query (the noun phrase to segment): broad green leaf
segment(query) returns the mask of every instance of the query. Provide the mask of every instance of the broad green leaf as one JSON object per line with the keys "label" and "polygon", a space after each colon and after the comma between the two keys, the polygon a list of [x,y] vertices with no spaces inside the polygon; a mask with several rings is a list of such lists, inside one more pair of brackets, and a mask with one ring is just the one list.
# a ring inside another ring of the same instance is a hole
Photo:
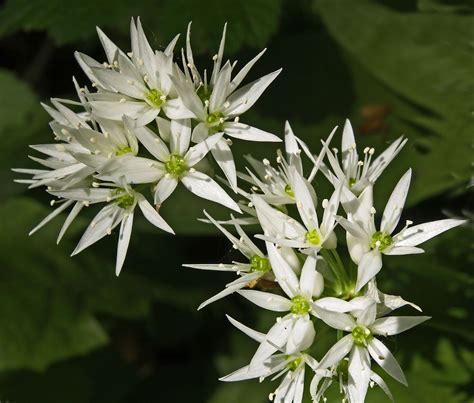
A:
{"label": "broad green leaf", "polygon": [[472,20],[467,16],[459,14],[437,14],[401,13],[366,0],[355,3],[346,1],[335,2],[322,0],[314,3],[316,8],[328,29],[340,45],[355,58],[378,80],[386,87],[418,107],[418,113],[407,117],[407,122],[412,126],[422,128],[423,136],[418,137],[416,143],[417,147],[405,156],[406,160],[424,168],[417,173],[424,178],[419,180],[416,190],[418,201],[464,182],[469,178],[471,153],[469,128],[472,123],[472,93],[474,82],[471,70],[473,56],[469,49],[469,39],[472,32]]}

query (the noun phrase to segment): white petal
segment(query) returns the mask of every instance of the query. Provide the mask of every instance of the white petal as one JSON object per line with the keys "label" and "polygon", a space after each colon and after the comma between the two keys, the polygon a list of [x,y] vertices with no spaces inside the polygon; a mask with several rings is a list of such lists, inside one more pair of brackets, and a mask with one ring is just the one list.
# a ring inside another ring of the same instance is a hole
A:
{"label": "white petal", "polygon": [[191,167],[197,163],[206,156],[206,155],[222,137],[223,133],[217,133],[207,138],[203,141],[190,148],[184,157],[187,162],[189,167]]}
{"label": "white petal", "polygon": [[377,250],[373,250],[364,254],[358,266],[358,275],[356,288],[356,292],[360,291],[367,283],[369,281],[376,276],[382,267],[382,260],[381,253]]}
{"label": "white petal", "polygon": [[410,184],[411,176],[411,169],[409,169],[402,177],[397,184],[394,189],[387,203],[382,216],[381,225],[381,231],[386,233],[391,234],[396,227],[400,219],[401,214],[403,209],[408,192]]}
{"label": "white petal", "polygon": [[266,334],[256,331],[246,326],[234,319],[230,316],[226,315],[227,318],[230,322],[233,325],[238,329],[251,338],[260,343],[261,343],[265,340]]}
{"label": "white petal", "polygon": [[[356,143],[352,127],[350,122],[347,118],[343,129],[342,140],[342,145],[341,150],[343,154],[349,150],[350,149],[354,149],[354,152],[356,152]],[[357,162],[358,158],[356,155],[355,159]]]}
{"label": "white petal", "polygon": [[302,268],[299,283],[299,287],[303,294],[309,298],[313,296],[315,289],[317,285],[316,281],[317,277],[316,264],[316,259],[312,256],[307,256]]}
{"label": "white petal", "polygon": [[125,215],[121,223],[120,231],[119,236],[115,271],[117,276],[119,275],[124,263],[130,240],[133,224],[133,218],[134,216],[133,211]]}
{"label": "white petal", "polygon": [[403,231],[403,237],[401,241],[396,241],[395,246],[416,246],[430,239],[439,234],[457,226],[464,224],[467,220],[453,219],[444,219],[417,225],[409,228]]}
{"label": "white petal", "polygon": [[189,119],[183,119],[179,120],[172,120],[170,126],[171,135],[170,138],[170,146],[172,154],[184,155],[188,151],[191,135],[191,123]]}
{"label": "white petal", "polygon": [[243,80],[246,76],[253,66],[264,53],[265,53],[266,49],[264,49],[247,63],[236,75],[232,80],[231,85],[232,90],[238,87]]}
{"label": "white petal", "polygon": [[173,176],[169,175],[165,175],[158,183],[156,187],[154,198],[154,204],[160,205],[171,195],[176,188],[178,184],[178,180]]}
{"label": "white petal", "polygon": [[352,335],[348,334],[338,341],[326,354],[322,359],[318,365],[318,369],[324,369],[332,366],[340,362],[351,350],[354,345]]}
{"label": "white petal", "polygon": [[52,212],[45,217],[42,221],[29,232],[29,235],[31,235],[41,228],[51,220],[54,218],[66,209],[72,204],[73,204],[73,200],[68,200],[61,205]]}
{"label": "white petal", "polygon": [[415,254],[419,254],[424,253],[424,250],[420,248],[411,246],[395,246],[383,251],[383,254],[388,255],[400,255]]}
{"label": "white petal", "polygon": [[230,62],[227,62],[217,75],[217,78],[210,97],[209,102],[209,111],[212,113],[221,109],[225,101],[227,95],[232,71]]}
{"label": "white petal", "polygon": [[103,207],[94,218],[91,223],[87,228],[80,240],[72,255],[75,255],[105,236],[119,224],[125,213],[125,211],[114,203],[113,203]]}
{"label": "white petal", "polygon": [[107,69],[103,67],[99,68],[92,68],[94,74],[99,80],[101,83],[105,83],[109,87],[122,94],[135,98],[139,99],[143,99],[147,90],[142,82],[134,81],[134,85],[128,83],[130,78],[116,71]]}
{"label": "white petal", "polygon": [[194,128],[192,132],[192,141],[196,143],[199,143],[203,141],[208,137],[209,133],[209,129],[206,124],[201,122],[197,124]]}
{"label": "white petal", "polygon": [[235,272],[239,270],[239,266],[238,266],[234,264],[225,264],[219,263],[221,264],[184,264],[181,266],[200,270],[222,271],[225,272]]}
{"label": "white petal", "polygon": [[122,177],[128,184],[143,184],[157,182],[164,174],[163,164],[157,161],[145,158],[128,155],[124,155],[122,156],[111,159],[108,163],[103,166],[100,173],[97,177],[105,181],[119,182]]}
{"label": "white petal", "polygon": [[272,243],[266,242],[266,245],[271,266],[279,285],[286,294],[291,298],[300,292],[299,287],[299,282],[297,277],[295,273],[285,259],[280,255],[275,247]]}
{"label": "white petal", "polygon": [[358,346],[355,346],[351,353],[349,360],[348,373],[348,386],[352,400],[350,401],[359,402],[364,402],[369,384],[370,376],[372,372],[370,368],[370,358],[366,349]]}
{"label": "white petal", "polygon": [[[331,312],[343,313],[351,311],[354,308],[350,302],[338,298],[332,297],[325,297],[319,299],[312,304],[315,306],[323,310]],[[353,321],[349,321],[351,327],[355,322]]]}
{"label": "white petal", "polygon": [[148,128],[144,126],[140,127],[131,129],[133,133],[138,139],[152,155],[160,161],[165,162],[169,156],[170,152],[167,146],[161,138]]}
{"label": "white petal", "polygon": [[212,303],[225,297],[232,294],[246,286],[247,282],[243,282],[239,284],[226,286],[226,288],[200,304],[196,310],[200,310]]}
{"label": "white petal", "polygon": [[229,136],[240,139],[249,141],[264,142],[279,142],[282,140],[273,134],[267,132],[259,129],[255,127],[242,123],[230,122],[224,122],[224,132]]}
{"label": "white petal", "polygon": [[393,159],[401,150],[407,141],[401,137],[395,141],[381,154],[373,161],[367,173],[368,178],[371,183],[373,183],[376,181],[383,171]]}
{"label": "white petal", "polygon": [[376,383],[384,392],[391,401],[394,402],[394,400],[393,396],[385,382],[379,375],[373,372],[372,373],[370,379]]}
{"label": "white petal", "polygon": [[292,326],[291,327],[293,320],[291,316],[292,315],[288,315],[276,322],[269,331],[266,336],[265,342],[261,343],[251,360],[250,367],[258,366],[261,362],[265,360],[275,352],[280,349],[282,352],[289,336]]}
{"label": "white petal", "polygon": [[401,383],[407,386],[407,382],[404,374],[398,363],[389,350],[384,344],[374,337],[368,344],[368,350],[371,356],[388,374]]}
{"label": "white petal", "polygon": [[291,171],[293,179],[293,189],[295,196],[296,205],[298,209],[300,215],[307,229],[309,230],[318,229],[318,219],[315,208],[313,200],[306,184],[300,174],[294,169]]}
{"label": "white petal", "polygon": [[328,325],[333,328],[339,330],[347,331],[351,331],[356,325],[356,323],[352,316],[344,313],[335,312],[338,310],[346,309],[343,303],[337,305],[331,302],[330,307],[334,310],[330,311],[325,309],[320,308],[317,302],[312,304],[313,309],[315,312],[317,317],[324,321]]}
{"label": "white petal", "polygon": [[190,173],[182,178],[182,182],[188,190],[200,197],[204,198],[223,205],[237,212],[241,212],[239,207],[227,194],[219,185],[208,176],[200,172],[196,172]]}
{"label": "white petal", "polygon": [[232,94],[228,99],[230,106],[223,111],[224,114],[232,117],[240,115],[249,109],[257,100],[274,79],[278,76],[282,69],[268,74],[244,86]]}
{"label": "white petal", "polygon": [[376,319],[370,327],[371,331],[376,334],[387,336],[401,333],[425,321],[430,319],[432,317],[426,316],[392,316],[388,317]]}
{"label": "white petal", "polygon": [[266,292],[259,291],[253,290],[242,290],[238,292],[238,293],[256,305],[269,310],[277,312],[286,312],[290,310],[292,305],[290,300],[279,295]]}
{"label": "white petal", "polygon": [[331,234],[334,228],[334,224],[336,219],[336,215],[339,207],[341,191],[343,186],[338,186],[333,193],[330,198],[327,206],[324,210],[323,218],[320,229],[323,235],[327,237]]}
{"label": "white petal", "polygon": [[57,243],[59,244],[65,233],[71,224],[85,205],[81,202],[77,202],[71,210],[68,216],[64,222],[62,226],[57,239]]}
{"label": "white petal", "polygon": [[305,350],[310,347],[313,343],[315,335],[314,325],[308,314],[304,316],[297,318],[293,323],[290,335],[287,342],[286,349],[286,354],[291,355]]}
{"label": "white petal", "polygon": [[163,230],[170,233],[174,234],[173,230],[165,221],[160,215],[151,205],[146,199],[143,195],[139,194],[135,197],[137,197],[138,205],[140,209],[145,217],[150,223]]}
{"label": "white petal", "polygon": [[236,169],[234,159],[230,148],[225,139],[221,138],[214,146],[211,151],[213,157],[224,173],[233,190],[237,190],[237,180]]}
{"label": "white petal", "polygon": [[118,120],[122,120],[123,114],[135,119],[138,118],[148,110],[149,110],[149,106],[144,102],[136,102],[128,101],[121,103],[122,102],[106,101],[90,101],[89,104],[92,107],[94,114],[107,119]]}

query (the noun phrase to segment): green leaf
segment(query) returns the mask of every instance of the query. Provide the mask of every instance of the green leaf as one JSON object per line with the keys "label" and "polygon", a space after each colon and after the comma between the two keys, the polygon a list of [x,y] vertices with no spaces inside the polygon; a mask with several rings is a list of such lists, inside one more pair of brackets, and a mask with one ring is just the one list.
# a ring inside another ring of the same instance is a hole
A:
{"label": "green leaf", "polygon": [[[420,177],[414,183],[416,198],[420,200],[467,181],[470,175],[470,126],[472,122],[472,92],[474,88],[474,81],[471,70],[473,56],[469,49],[469,40],[472,29],[472,21],[468,16],[455,14],[439,14],[401,13],[366,0],[357,2],[320,0],[313,4],[334,38],[345,49],[384,86],[418,107],[417,113],[406,116],[406,122],[415,129],[405,133],[414,147],[405,152],[403,161],[411,162]],[[422,135],[413,136],[412,131],[417,132],[421,128]]]}
{"label": "green leaf", "polygon": [[223,26],[228,21],[228,31],[226,43],[226,53],[231,54],[244,47],[255,48],[263,48],[278,29],[281,11],[281,0],[258,0],[246,1],[220,0],[209,0],[205,2],[197,0],[165,0],[158,18],[160,30],[168,36],[175,35],[177,31],[184,30],[189,21],[193,21],[192,30],[192,45],[196,53],[217,53]]}

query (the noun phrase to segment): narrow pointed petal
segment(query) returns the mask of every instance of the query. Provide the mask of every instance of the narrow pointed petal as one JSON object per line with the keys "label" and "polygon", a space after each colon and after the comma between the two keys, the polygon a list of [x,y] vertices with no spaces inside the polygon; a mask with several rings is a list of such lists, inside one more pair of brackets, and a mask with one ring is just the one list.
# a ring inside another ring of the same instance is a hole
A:
{"label": "narrow pointed petal", "polygon": [[312,256],[307,256],[302,268],[299,283],[299,287],[303,294],[310,298],[312,297],[317,286],[316,281],[317,278],[316,265],[317,260]]}
{"label": "narrow pointed petal", "polygon": [[161,162],[165,162],[169,156],[170,152],[167,146],[163,140],[148,128],[144,126],[136,128],[130,127],[130,123],[128,119],[124,120],[128,123],[129,127],[132,132],[151,154]]}
{"label": "narrow pointed petal", "polygon": [[[338,298],[332,297],[325,297],[317,300],[312,305],[323,310],[331,312],[343,313],[351,311],[354,308],[350,302]],[[355,322],[350,320],[344,323],[345,326],[349,325],[352,326],[356,323]]]}
{"label": "narrow pointed petal", "polygon": [[150,223],[163,230],[170,233],[174,234],[173,230],[166,222],[161,216],[152,206],[146,199],[143,195],[139,194],[137,197],[139,207],[145,217]]}
{"label": "narrow pointed petal", "polygon": [[45,217],[42,221],[29,232],[29,235],[31,235],[41,228],[50,221],[57,216],[66,209],[73,203],[73,200],[68,200],[61,205],[52,212]]}
{"label": "narrow pointed petal", "polygon": [[217,79],[212,91],[209,101],[209,110],[211,113],[220,110],[225,101],[227,95],[231,77],[231,66],[229,62],[227,62],[220,72],[217,75]]}
{"label": "narrow pointed petal", "polygon": [[419,254],[424,253],[424,250],[420,248],[411,246],[395,246],[391,248],[383,251],[383,254],[388,255],[400,255],[415,254]]}
{"label": "narrow pointed petal", "polygon": [[158,183],[156,187],[154,198],[154,204],[160,205],[171,195],[176,188],[178,184],[178,180],[173,176],[169,175],[165,175]]}
{"label": "narrow pointed petal", "polygon": [[215,145],[222,137],[223,133],[216,133],[205,140],[201,142],[190,148],[184,157],[187,162],[189,167],[191,167],[197,163],[203,158],[207,155],[207,154]]}
{"label": "narrow pointed petal", "polygon": [[233,122],[225,122],[224,125],[224,132],[229,136],[243,140],[261,142],[279,142],[282,140],[275,135],[252,126],[243,123]]}
{"label": "narrow pointed petal", "polygon": [[266,334],[256,331],[244,325],[228,315],[226,315],[227,318],[230,322],[233,325],[238,329],[251,338],[260,343],[261,343],[265,340]]}
{"label": "narrow pointed petal", "polygon": [[350,331],[356,326],[356,323],[352,316],[344,313],[337,312],[337,310],[342,310],[346,308],[343,304],[339,305],[332,303],[329,305],[332,309],[332,311],[327,310],[319,307],[318,302],[312,304],[313,310],[316,316],[322,320],[329,326],[337,330]]}
{"label": "narrow pointed petal", "polygon": [[364,402],[367,392],[369,384],[371,372],[370,365],[370,357],[366,349],[355,345],[349,357],[348,376],[348,386],[353,402]]}
{"label": "narrow pointed petal", "polygon": [[378,274],[382,267],[382,260],[381,253],[377,250],[373,250],[365,254],[364,254],[358,266],[358,275],[356,288],[356,292],[360,291],[368,282]]}
{"label": "narrow pointed petal", "polygon": [[413,227],[410,227],[403,231],[403,236],[401,241],[396,240],[395,246],[416,246],[432,238],[437,235],[457,226],[461,225],[467,222],[466,220],[454,219],[444,219],[417,225]]}
{"label": "narrow pointed petal", "polygon": [[428,316],[392,316],[388,317],[376,319],[370,327],[371,331],[376,334],[387,336],[398,334],[411,328],[432,318]]}
{"label": "narrow pointed petal", "polygon": [[231,209],[240,213],[241,211],[239,207],[215,181],[205,174],[195,171],[197,172],[190,173],[182,178],[182,182],[187,189],[198,196],[223,205]]}
{"label": "narrow pointed petal", "polygon": [[225,264],[219,263],[221,264],[184,264],[181,266],[200,270],[222,271],[227,272],[235,272],[237,271],[239,266],[238,266],[234,264]]}
{"label": "narrow pointed petal", "polygon": [[[291,298],[295,296],[295,293],[299,293],[299,282],[297,277],[295,273],[290,266],[286,261],[280,254],[272,243],[266,242],[266,245],[271,266],[274,274],[278,283],[285,293]],[[310,267],[307,268],[310,270]]]}
{"label": "narrow pointed petal", "polygon": [[308,315],[298,318],[293,322],[293,326],[289,337],[287,342],[286,349],[286,354],[291,355],[307,349],[313,344],[315,335],[315,331],[313,322]]}
{"label": "narrow pointed petal", "polygon": [[286,312],[290,310],[292,305],[290,300],[279,295],[266,292],[259,291],[253,290],[242,290],[237,292],[251,302],[263,308],[276,312]]}
{"label": "narrow pointed petal", "polygon": [[266,51],[266,49],[264,49],[247,63],[236,75],[232,80],[231,85],[231,89],[232,91],[239,86],[253,66],[260,58]]}
{"label": "narrow pointed petal", "polygon": [[392,394],[385,382],[379,375],[373,372],[372,373],[370,379],[378,385],[384,392],[391,401],[394,402],[394,399]]}
{"label": "narrow pointed petal", "polygon": [[348,334],[338,341],[326,354],[322,359],[318,365],[318,369],[323,369],[328,368],[340,362],[351,350],[354,345],[352,335]]}
{"label": "narrow pointed petal", "polygon": [[131,236],[132,231],[134,214],[132,212],[126,214],[122,220],[120,230],[118,244],[116,262],[116,266],[115,271],[117,276],[119,276],[125,260]]}
{"label": "narrow pointed petal", "polygon": [[231,149],[230,148],[225,139],[221,138],[214,146],[211,150],[211,152],[215,160],[225,175],[234,192],[237,188],[237,177],[235,164]]}
{"label": "narrow pointed petal", "polygon": [[180,120],[172,120],[170,126],[171,135],[170,138],[170,146],[172,154],[184,155],[188,150],[190,142],[191,134],[191,123],[189,119],[182,119]]}
{"label": "narrow pointed petal", "polygon": [[204,308],[212,303],[232,294],[241,289],[247,284],[245,283],[241,283],[243,284],[239,284],[226,286],[226,288],[205,301],[200,304],[196,310],[200,310]]}
{"label": "narrow pointed petal", "polygon": [[381,231],[386,233],[391,234],[396,227],[400,219],[401,215],[409,189],[412,172],[410,168],[402,177],[397,184],[394,189],[387,203],[382,216],[381,225]]}
{"label": "narrow pointed petal", "polygon": [[407,381],[403,372],[398,363],[392,354],[386,346],[376,338],[373,338],[368,344],[368,350],[372,358],[391,376],[399,382],[407,386]]}
{"label": "narrow pointed petal", "polygon": [[293,183],[293,191],[295,195],[296,205],[299,213],[307,229],[310,230],[316,229],[319,227],[318,223],[318,219],[313,200],[306,184],[300,174],[295,170],[292,171]]}
{"label": "narrow pointed petal", "polygon": [[84,204],[80,202],[77,202],[71,210],[68,216],[64,222],[59,233],[57,240],[57,244],[59,244],[65,233],[71,224],[78,215],[84,206]]}

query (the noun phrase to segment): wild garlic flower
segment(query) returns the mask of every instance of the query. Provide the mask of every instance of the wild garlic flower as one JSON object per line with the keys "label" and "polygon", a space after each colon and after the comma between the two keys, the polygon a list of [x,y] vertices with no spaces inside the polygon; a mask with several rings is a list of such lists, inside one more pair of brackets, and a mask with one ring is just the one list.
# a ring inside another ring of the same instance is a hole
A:
{"label": "wild garlic flower", "polygon": [[346,202],[346,198],[351,198],[351,192],[357,197],[368,185],[373,185],[388,165],[396,156],[401,151],[407,140],[401,137],[396,140],[381,154],[373,160],[375,149],[367,146],[363,151],[363,160],[358,157],[357,146],[352,127],[349,120],[346,120],[343,131],[341,149],[341,164],[337,157],[338,149],[329,150],[327,143],[324,144],[332,172],[326,167],[322,170],[336,188],[342,183],[349,192],[343,191],[343,201]]}
{"label": "wild garlic flower", "polygon": [[[304,179],[316,205],[316,194],[313,188],[309,185],[313,180],[320,166],[325,155],[325,149],[320,153],[317,160],[314,159],[308,147],[302,140],[295,136],[293,131],[288,121],[286,121],[285,126],[285,158],[278,149],[276,161],[279,165],[278,168],[273,167],[268,159],[258,160],[249,155],[245,156],[255,173],[247,168],[248,175],[240,172],[236,175],[252,185],[252,191],[257,193],[269,204],[274,205],[295,204],[295,199],[292,171],[297,171]],[[306,179],[303,173],[303,162],[301,156],[302,149],[314,166]],[[243,193],[247,198],[251,199],[248,193]],[[326,141],[330,142],[332,135]]]}
{"label": "wild garlic flower", "polygon": [[392,235],[400,220],[410,184],[411,174],[411,168],[401,178],[394,189],[387,203],[382,216],[380,228],[376,228],[374,218],[376,211],[373,205],[373,195],[372,186],[368,186],[359,197],[360,204],[357,210],[346,219],[342,217],[338,218],[339,223],[346,229],[348,248],[352,259],[358,266],[358,276],[356,290],[357,292],[382,269],[382,255],[398,255],[423,253],[424,251],[416,246],[441,233],[464,223],[466,220],[452,219],[446,219],[420,224],[409,228],[412,222],[407,220],[404,228],[394,235]]}
{"label": "wild garlic flower", "polygon": [[337,242],[334,230],[336,223],[336,215],[339,205],[341,188],[335,190],[329,200],[323,200],[322,205],[324,212],[321,224],[319,222],[313,198],[307,184],[297,171],[292,170],[293,182],[293,189],[296,205],[303,224],[302,224],[291,217],[269,206],[260,196],[254,195],[252,199],[256,209],[257,215],[264,230],[265,234],[258,237],[282,246],[286,246],[300,249],[307,253],[317,254],[322,248],[331,249],[335,248]]}
{"label": "wild garlic flower", "polygon": [[236,280],[226,284],[225,289],[220,292],[199,305],[198,310],[199,310],[212,303],[245,287],[252,287],[257,284],[260,279],[266,279],[273,282],[274,278],[270,262],[268,258],[255,244],[243,230],[239,224],[235,223],[233,224],[240,238],[236,237],[215,220],[205,211],[204,212],[209,221],[219,229],[232,243],[233,248],[239,251],[249,261],[245,263],[237,262],[232,262],[232,264],[185,264],[182,266],[191,268],[203,270],[235,272],[240,277]]}
{"label": "wild garlic flower", "polygon": [[144,125],[154,120],[162,110],[169,119],[182,119],[191,117],[192,113],[186,109],[176,93],[170,77],[173,73],[173,50],[179,36],[178,34],[163,51],[153,51],[146,38],[140,20],[135,23],[132,18],[130,29],[131,37],[131,52],[127,54],[121,50],[98,28],[97,31],[107,57],[107,62],[101,63],[86,55],[76,52],[76,58],[81,67],[98,91],[87,95],[88,102],[94,114],[100,117],[115,120],[121,120],[124,114],[138,120],[139,124]]}
{"label": "wild garlic flower", "polygon": [[[232,78],[232,73],[236,65],[228,60],[222,67],[226,30],[225,26],[218,53],[213,57],[214,63],[212,74],[208,82],[206,70],[202,77],[195,66],[190,41],[191,23],[188,27],[186,46],[186,55],[183,54],[183,72],[175,67],[172,80],[179,95],[185,107],[193,113],[193,118],[199,122],[193,129],[192,138],[193,142],[201,142],[210,135],[221,132],[227,136],[239,139],[253,141],[275,142],[282,141],[276,136],[255,127],[239,122],[240,116],[251,108],[266,89],[282,70],[280,69],[237,89],[258,59],[263,55],[263,51],[248,63]],[[224,173],[231,187],[235,190],[237,186],[236,168],[230,147],[231,141],[224,137],[212,148],[212,155]]]}
{"label": "wild garlic flower", "polygon": [[[301,351],[289,355],[280,349],[280,352],[252,365],[247,365],[220,379],[225,382],[231,382],[257,378],[261,382],[266,378],[273,375],[272,381],[283,376],[282,381],[275,391],[269,395],[269,400],[275,403],[301,403],[303,398],[306,364],[314,371],[319,363],[310,355]],[[263,343],[265,339],[265,334],[256,331],[246,326],[227,315],[228,320],[237,328],[245,334],[259,343]]]}
{"label": "wild garlic flower", "polygon": [[103,202],[108,203],[97,214],[90,223],[72,254],[73,255],[77,254],[107,235],[111,235],[112,231],[120,224],[119,238],[118,243],[116,265],[116,276],[120,274],[126,255],[131,235],[133,223],[135,206],[138,206],[147,220],[152,224],[164,231],[175,234],[172,229],[151,205],[142,194],[134,190],[126,183],[118,184],[110,184],[102,184],[107,187],[99,188],[85,188],[69,189],[62,191],[50,191],[52,195],[68,200],[72,200],[86,204]]}
{"label": "wild garlic flower", "polygon": [[309,315],[316,315],[315,308],[339,312],[346,312],[352,307],[345,301],[330,297],[319,298],[324,288],[324,281],[322,276],[316,269],[317,259],[312,256],[306,256],[299,278],[289,264],[279,253],[276,247],[271,242],[266,242],[269,260],[277,282],[287,297],[267,292],[252,290],[241,290],[237,292],[256,305],[275,312],[289,312],[284,316],[279,318],[267,334],[251,361],[251,366],[255,363],[266,359],[279,348],[289,354],[306,349],[311,346],[315,334],[314,325]]}
{"label": "wild garlic flower", "polygon": [[[348,394],[352,402],[364,402],[371,377],[371,358],[377,363],[391,376],[402,384],[407,385],[406,379],[401,368],[387,347],[374,336],[389,336],[401,333],[431,318],[424,316],[417,317],[399,316],[376,318],[376,302],[368,297],[358,297],[350,302],[354,308],[349,314],[341,313],[318,311],[320,318],[327,324],[333,328],[348,333],[333,346],[320,361],[317,369],[324,369],[339,365],[347,366],[348,382]],[[348,363],[344,363],[344,358],[349,355]]]}

